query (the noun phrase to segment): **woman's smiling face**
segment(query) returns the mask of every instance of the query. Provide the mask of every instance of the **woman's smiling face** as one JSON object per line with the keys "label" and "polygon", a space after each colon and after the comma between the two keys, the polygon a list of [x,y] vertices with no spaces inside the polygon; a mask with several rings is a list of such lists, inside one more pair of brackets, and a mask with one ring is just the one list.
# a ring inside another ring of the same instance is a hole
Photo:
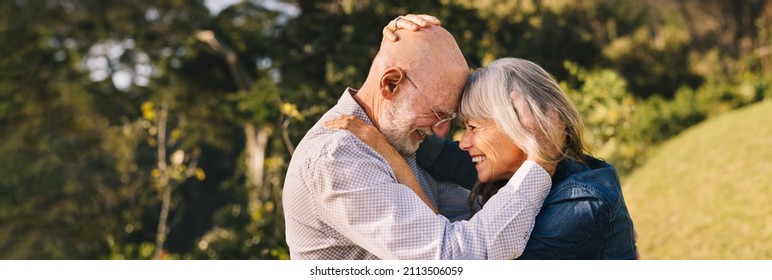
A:
{"label": "woman's smiling face", "polygon": [[475,119],[469,119],[464,122],[465,132],[461,139],[459,147],[471,156],[477,170],[479,181],[486,183],[504,180],[509,180],[528,157],[515,143],[512,139],[508,136],[491,120]]}

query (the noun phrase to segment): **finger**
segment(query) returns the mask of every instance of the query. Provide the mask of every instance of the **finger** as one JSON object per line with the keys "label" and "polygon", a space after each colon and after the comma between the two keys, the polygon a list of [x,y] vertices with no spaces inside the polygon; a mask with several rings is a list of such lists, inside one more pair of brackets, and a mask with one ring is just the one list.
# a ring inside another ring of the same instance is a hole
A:
{"label": "finger", "polygon": [[325,128],[336,129],[340,127],[337,127],[335,120],[333,120],[325,122],[324,126]]}
{"label": "finger", "polygon": [[398,35],[389,27],[391,26],[387,26],[386,28],[385,26],[382,32],[382,33],[385,39],[394,42],[398,41],[399,39]]}
{"label": "finger", "polygon": [[400,18],[399,17],[392,20],[383,28],[382,32],[385,38],[393,42],[395,42],[399,40],[399,36],[395,33],[399,28],[397,25],[400,20]]}
{"label": "finger", "polygon": [[427,27],[431,24],[422,17],[418,15],[413,14],[409,14],[405,16],[402,17],[407,21],[408,21],[414,25],[417,25],[416,28],[419,26],[422,27]]}
{"label": "finger", "polygon": [[419,30],[419,26],[415,23],[414,24],[415,17],[411,17],[401,16],[396,22],[397,30],[402,29],[407,29],[413,31]]}
{"label": "finger", "polygon": [[429,27],[430,25],[434,25],[438,26],[442,23],[436,17],[429,15],[424,14],[414,15],[411,14],[409,18],[410,18],[413,23],[418,25],[423,28]]}
{"label": "finger", "polygon": [[433,16],[425,14],[421,14],[416,16],[421,17],[424,21],[425,21],[431,24],[439,26],[441,23],[439,19]]}
{"label": "finger", "polygon": [[329,121],[328,121],[324,124],[325,128],[340,129],[339,124],[336,119],[334,119]]}
{"label": "finger", "polygon": [[347,121],[343,118],[346,116],[340,116],[326,122],[325,125],[326,128],[339,129],[346,129],[347,123]]}

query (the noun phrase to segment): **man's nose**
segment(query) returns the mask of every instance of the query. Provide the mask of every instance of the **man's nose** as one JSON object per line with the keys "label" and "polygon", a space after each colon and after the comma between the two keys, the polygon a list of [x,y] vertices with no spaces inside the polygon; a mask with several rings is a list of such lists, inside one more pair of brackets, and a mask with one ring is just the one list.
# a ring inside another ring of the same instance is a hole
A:
{"label": "man's nose", "polygon": [[444,123],[443,123],[438,126],[432,126],[431,131],[436,135],[441,138],[442,138],[446,137],[449,132],[451,127],[451,123],[450,122],[446,122]]}

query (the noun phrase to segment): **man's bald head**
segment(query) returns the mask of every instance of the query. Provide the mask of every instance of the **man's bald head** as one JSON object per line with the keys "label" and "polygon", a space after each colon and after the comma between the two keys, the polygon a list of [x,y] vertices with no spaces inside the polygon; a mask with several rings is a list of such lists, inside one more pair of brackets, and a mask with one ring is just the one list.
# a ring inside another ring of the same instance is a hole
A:
{"label": "man's bald head", "polygon": [[380,50],[373,62],[367,80],[355,97],[376,126],[393,146],[403,154],[413,154],[426,134],[435,133],[443,138],[449,132],[451,123],[446,121],[454,115],[469,73],[467,64],[459,48],[451,34],[440,26],[431,26],[417,31],[403,30],[398,31],[399,40],[395,42],[386,40],[382,41]]}
{"label": "man's bald head", "polygon": [[380,49],[374,60],[367,80],[377,81],[386,69],[396,66],[402,68],[413,81],[420,80],[421,87],[426,87],[426,95],[432,95],[436,94],[427,89],[438,86],[450,86],[462,90],[468,74],[468,66],[453,36],[446,30],[439,26],[431,26],[417,31],[399,30],[395,33],[399,36],[399,41],[395,42],[383,39],[381,44]]}
{"label": "man's bald head", "polygon": [[395,32],[400,38],[397,42],[392,42],[384,39],[381,44],[379,52],[374,62],[378,62],[386,64],[401,64],[406,66],[406,67],[417,64],[421,66],[428,64],[442,63],[451,66],[461,67],[467,69],[469,69],[458,46],[451,34],[446,30],[439,26],[431,26],[417,31],[403,30],[399,30]]}

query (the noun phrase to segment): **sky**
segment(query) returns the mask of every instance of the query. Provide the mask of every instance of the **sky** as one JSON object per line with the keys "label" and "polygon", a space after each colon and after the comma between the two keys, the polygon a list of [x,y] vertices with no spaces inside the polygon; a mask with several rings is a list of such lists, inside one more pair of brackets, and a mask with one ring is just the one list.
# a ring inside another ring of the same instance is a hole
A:
{"label": "sky", "polygon": [[[99,81],[111,78],[113,83],[117,89],[124,91],[129,90],[133,84],[141,86],[146,86],[153,71],[152,66],[144,53],[137,51],[135,65],[131,66],[120,62],[120,58],[127,49],[133,49],[134,42],[130,39],[122,41],[108,40],[92,47],[90,55],[84,62],[86,66],[89,70],[91,79],[95,81]],[[211,16],[215,17],[222,11],[232,5],[246,1],[250,1],[257,5],[270,10],[281,11],[284,16],[280,16],[277,20],[282,22],[299,14],[299,10],[295,6],[275,0],[204,0],[204,4],[210,11]],[[110,61],[114,65],[118,65],[117,69],[110,69]],[[146,16],[153,16],[150,10]],[[272,73],[272,77],[278,75],[278,73]],[[275,81],[280,78],[274,77]]]}
{"label": "sky", "polygon": [[[284,12],[287,16],[296,16],[299,12],[297,8],[289,4],[281,2],[278,0],[251,0],[252,2],[258,5],[271,10],[275,10]],[[214,16],[218,14],[223,10],[232,5],[235,4],[250,0],[206,0],[204,2],[205,6],[209,9],[211,14]]]}

